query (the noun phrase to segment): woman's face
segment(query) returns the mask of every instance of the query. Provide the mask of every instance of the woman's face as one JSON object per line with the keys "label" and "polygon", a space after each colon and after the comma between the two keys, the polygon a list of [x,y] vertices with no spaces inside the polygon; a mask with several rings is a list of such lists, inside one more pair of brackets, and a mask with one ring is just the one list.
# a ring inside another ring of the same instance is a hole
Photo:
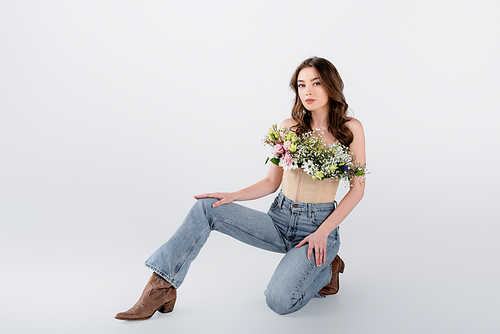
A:
{"label": "woman's face", "polygon": [[328,103],[329,99],[327,94],[323,87],[318,74],[314,68],[310,67],[306,67],[301,70],[298,75],[297,81],[298,91],[299,97],[303,105],[307,110],[314,111],[322,111],[329,112],[329,107]]}

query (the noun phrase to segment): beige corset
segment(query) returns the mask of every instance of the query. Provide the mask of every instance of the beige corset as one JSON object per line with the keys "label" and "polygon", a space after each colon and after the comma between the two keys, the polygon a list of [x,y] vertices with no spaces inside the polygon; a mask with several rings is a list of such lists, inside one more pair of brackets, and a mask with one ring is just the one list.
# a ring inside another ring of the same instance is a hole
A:
{"label": "beige corset", "polygon": [[336,193],[339,183],[339,181],[331,179],[326,179],[322,181],[314,179],[301,168],[293,169],[292,170],[284,171],[282,181],[281,190],[286,197],[295,202],[316,203],[321,203],[334,202]]}

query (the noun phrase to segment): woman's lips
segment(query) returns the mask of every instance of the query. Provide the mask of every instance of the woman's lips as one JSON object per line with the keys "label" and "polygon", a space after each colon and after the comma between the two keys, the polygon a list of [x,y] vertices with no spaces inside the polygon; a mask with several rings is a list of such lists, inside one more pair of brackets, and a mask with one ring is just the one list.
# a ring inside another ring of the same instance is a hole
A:
{"label": "woman's lips", "polygon": [[310,104],[316,101],[313,99],[308,99],[304,101],[308,104]]}

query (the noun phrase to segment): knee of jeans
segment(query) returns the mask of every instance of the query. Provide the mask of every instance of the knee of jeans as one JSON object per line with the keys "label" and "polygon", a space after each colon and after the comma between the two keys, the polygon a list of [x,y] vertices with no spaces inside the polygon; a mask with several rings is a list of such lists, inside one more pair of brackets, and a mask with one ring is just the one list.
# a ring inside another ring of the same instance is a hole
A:
{"label": "knee of jeans", "polygon": [[[214,228],[213,222],[214,220],[214,209],[212,205],[219,200],[212,198],[201,198],[196,201],[196,202],[193,206],[194,211],[199,215],[202,215],[198,218],[205,217],[208,221],[211,230],[215,229]],[[205,220],[201,219],[200,222]]]}
{"label": "knee of jeans", "polygon": [[216,198],[201,198],[196,201],[194,205],[196,208],[196,206],[201,208],[205,213],[209,210],[213,208],[212,205],[219,200],[215,199]]}
{"label": "knee of jeans", "polygon": [[285,315],[293,312],[292,307],[292,302],[291,298],[287,294],[281,293],[275,290],[270,290],[269,287],[266,291],[266,302],[269,308],[276,313],[280,315]]}

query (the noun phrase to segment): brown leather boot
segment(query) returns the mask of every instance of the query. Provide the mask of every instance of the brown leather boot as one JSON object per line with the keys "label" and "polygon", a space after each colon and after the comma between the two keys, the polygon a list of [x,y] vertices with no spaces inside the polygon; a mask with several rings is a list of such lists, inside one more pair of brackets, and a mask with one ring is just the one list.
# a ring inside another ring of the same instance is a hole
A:
{"label": "brown leather boot", "polygon": [[115,317],[115,319],[132,321],[133,320],[143,320],[148,319],[157,311],[163,313],[167,313],[173,310],[176,299],[176,289],[169,283],[156,273],[153,273],[139,300],[132,308],[125,312],[118,313]]}
{"label": "brown leather boot", "polygon": [[331,281],[324,287],[319,291],[320,294],[325,295],[331,295],[336,294],[339,290],[339,273],[343,273],[345,266],[345,264],[341,258],[337,255],[331,263],[332,275]]}

